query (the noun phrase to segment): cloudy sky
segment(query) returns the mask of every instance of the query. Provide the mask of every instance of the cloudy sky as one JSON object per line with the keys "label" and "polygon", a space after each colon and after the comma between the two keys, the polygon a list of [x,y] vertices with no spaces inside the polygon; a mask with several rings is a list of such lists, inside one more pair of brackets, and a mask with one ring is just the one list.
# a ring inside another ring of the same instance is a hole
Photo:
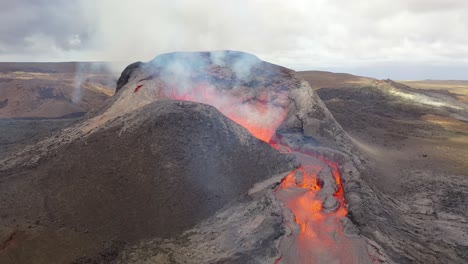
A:
{"label": "cloudy sky", "polygon": [[86,61],[90,60],[123,61],[149,60],[161,53],[175,51],[216,50],[225,49],[240,50],[254,53],[262,59],[298,70],[316,69],[346,72],[382,78],[405,79],[468,79],[468,0],[224,0],[73,0],[0,0],[0,61]]}

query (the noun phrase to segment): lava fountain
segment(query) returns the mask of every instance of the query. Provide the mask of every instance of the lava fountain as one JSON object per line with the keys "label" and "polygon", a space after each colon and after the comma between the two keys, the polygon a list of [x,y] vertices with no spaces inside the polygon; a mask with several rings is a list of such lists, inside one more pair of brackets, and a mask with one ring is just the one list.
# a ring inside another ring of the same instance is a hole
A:
{"label": "lava fountain", "polygon": [[[282,238],[279,247],[282,256],[275,263],[370,263],[368,255],[356,253],[363,252],[364,242],[350,237],[344,233],[342,221],[347,214],[346,204],[339,166],[335,163],[325,158],[293,148],[282,142],[280,136],[275,134],[277,129],[287,117],[287,111],[289,102],[287,90],[273,91],[261,90],[254,93],[219,89],[208,83],[199,83],[187,89],[179,89],[168,84],[160,92],[159,98],[167,98],[185,101],[192,101],[212,105],[225,115],[248,130],[254,136],[268,143],[281,152],[293,153],[302,165],[284,178],[274,194],[284,206],[286,224],[292,233]],[[143,85],[136,86],[135,92],[141,89]],[[287,216],[291,211],[293,218]]]}

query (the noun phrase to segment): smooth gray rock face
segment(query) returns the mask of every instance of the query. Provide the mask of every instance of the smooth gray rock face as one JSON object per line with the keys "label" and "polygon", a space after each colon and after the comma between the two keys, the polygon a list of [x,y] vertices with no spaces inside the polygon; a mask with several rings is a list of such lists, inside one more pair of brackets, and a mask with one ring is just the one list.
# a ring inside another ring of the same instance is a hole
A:
{"label": "smooth gray rock face", "polygon": [[336,198],[332,196],[327,196],[324,200],[323,205],[322,205],[324,209],[328,212],[332,212],[336,211],[337,208],[338,210],[339,205],[340,205]]}
{"label": "smooth gray rock face", "polygon": [[334,177],[330,169],[324,169],[319,173],[318,178],[322,183],[323,187],[320,191],[319,195],[325,198],[325,197],[332,196],[335,194],[339,187],[336,182]]}

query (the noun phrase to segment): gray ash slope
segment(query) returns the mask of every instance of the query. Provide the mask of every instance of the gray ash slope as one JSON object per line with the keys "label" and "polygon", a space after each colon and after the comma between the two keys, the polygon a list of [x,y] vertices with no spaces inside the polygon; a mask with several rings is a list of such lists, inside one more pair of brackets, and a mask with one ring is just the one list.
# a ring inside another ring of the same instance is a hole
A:
{"label": "gray ash slope", "polygon": [[[2,227],[22,226],[45,227],[52,230],[69,229],[79,233],[90,233],[98,240],[111,240],[127,242],[152,237],[172,237],[210,216],[227,204],[243,194],[257,182],[270,177],[274,174],[292,169],[297,165],[290,157],[278,153],[267,144],[251,136],[247,131],[224,116],[213,107],[201,104],[173,101],[160,101],[146,106],[141,109],[111,121],[89,136],[59,147],[38,163],[34,168],[17,170],[13,169],[1,175],[1,187]],[[21,248],[9,247],[0,251],[0,260],[11,261]],[[60,237],[44,243],[54,243],[57,248],[64,247],[59,241],[72,238]],[[102,243],[97,246],[96,251],[106,246]],[[52,263],[53,259],[46,259],[43,263]],[[79,252],[74,258],[82,257]]]}
{"label": "gray ash slope", "polygon": [[14,170],[2,175],[1,196],[2,212],[9,216],[2,219],[2,223],[9,225],[20,222],[31,223],[39,221],[42,225],[59,227],[63,226],[100,234],[104,237],[131,240],[155,236],[172,236],[212,214],[228,202],[245,192],[255,183],[277,173],[293,169],[294,161],[289,157],[279,154],[267,144],[249,135],[247,131],[224,116],[211,106],[187,102],[161,101],[148,105],[137,111],[118,118],[106,124],[90,136],[75,141],[57,149],[31,169],[18,171]]}

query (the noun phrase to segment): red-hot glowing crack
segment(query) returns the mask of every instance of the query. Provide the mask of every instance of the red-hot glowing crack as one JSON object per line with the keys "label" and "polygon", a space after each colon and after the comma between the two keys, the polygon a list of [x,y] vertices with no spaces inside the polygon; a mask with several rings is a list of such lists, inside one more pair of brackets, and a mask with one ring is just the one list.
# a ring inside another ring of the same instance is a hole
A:
{"label": "red-hot glowing crack", "polygon": [[144,85],[139,85],[134,89],[134,93],[138,92],[142,87]]}

